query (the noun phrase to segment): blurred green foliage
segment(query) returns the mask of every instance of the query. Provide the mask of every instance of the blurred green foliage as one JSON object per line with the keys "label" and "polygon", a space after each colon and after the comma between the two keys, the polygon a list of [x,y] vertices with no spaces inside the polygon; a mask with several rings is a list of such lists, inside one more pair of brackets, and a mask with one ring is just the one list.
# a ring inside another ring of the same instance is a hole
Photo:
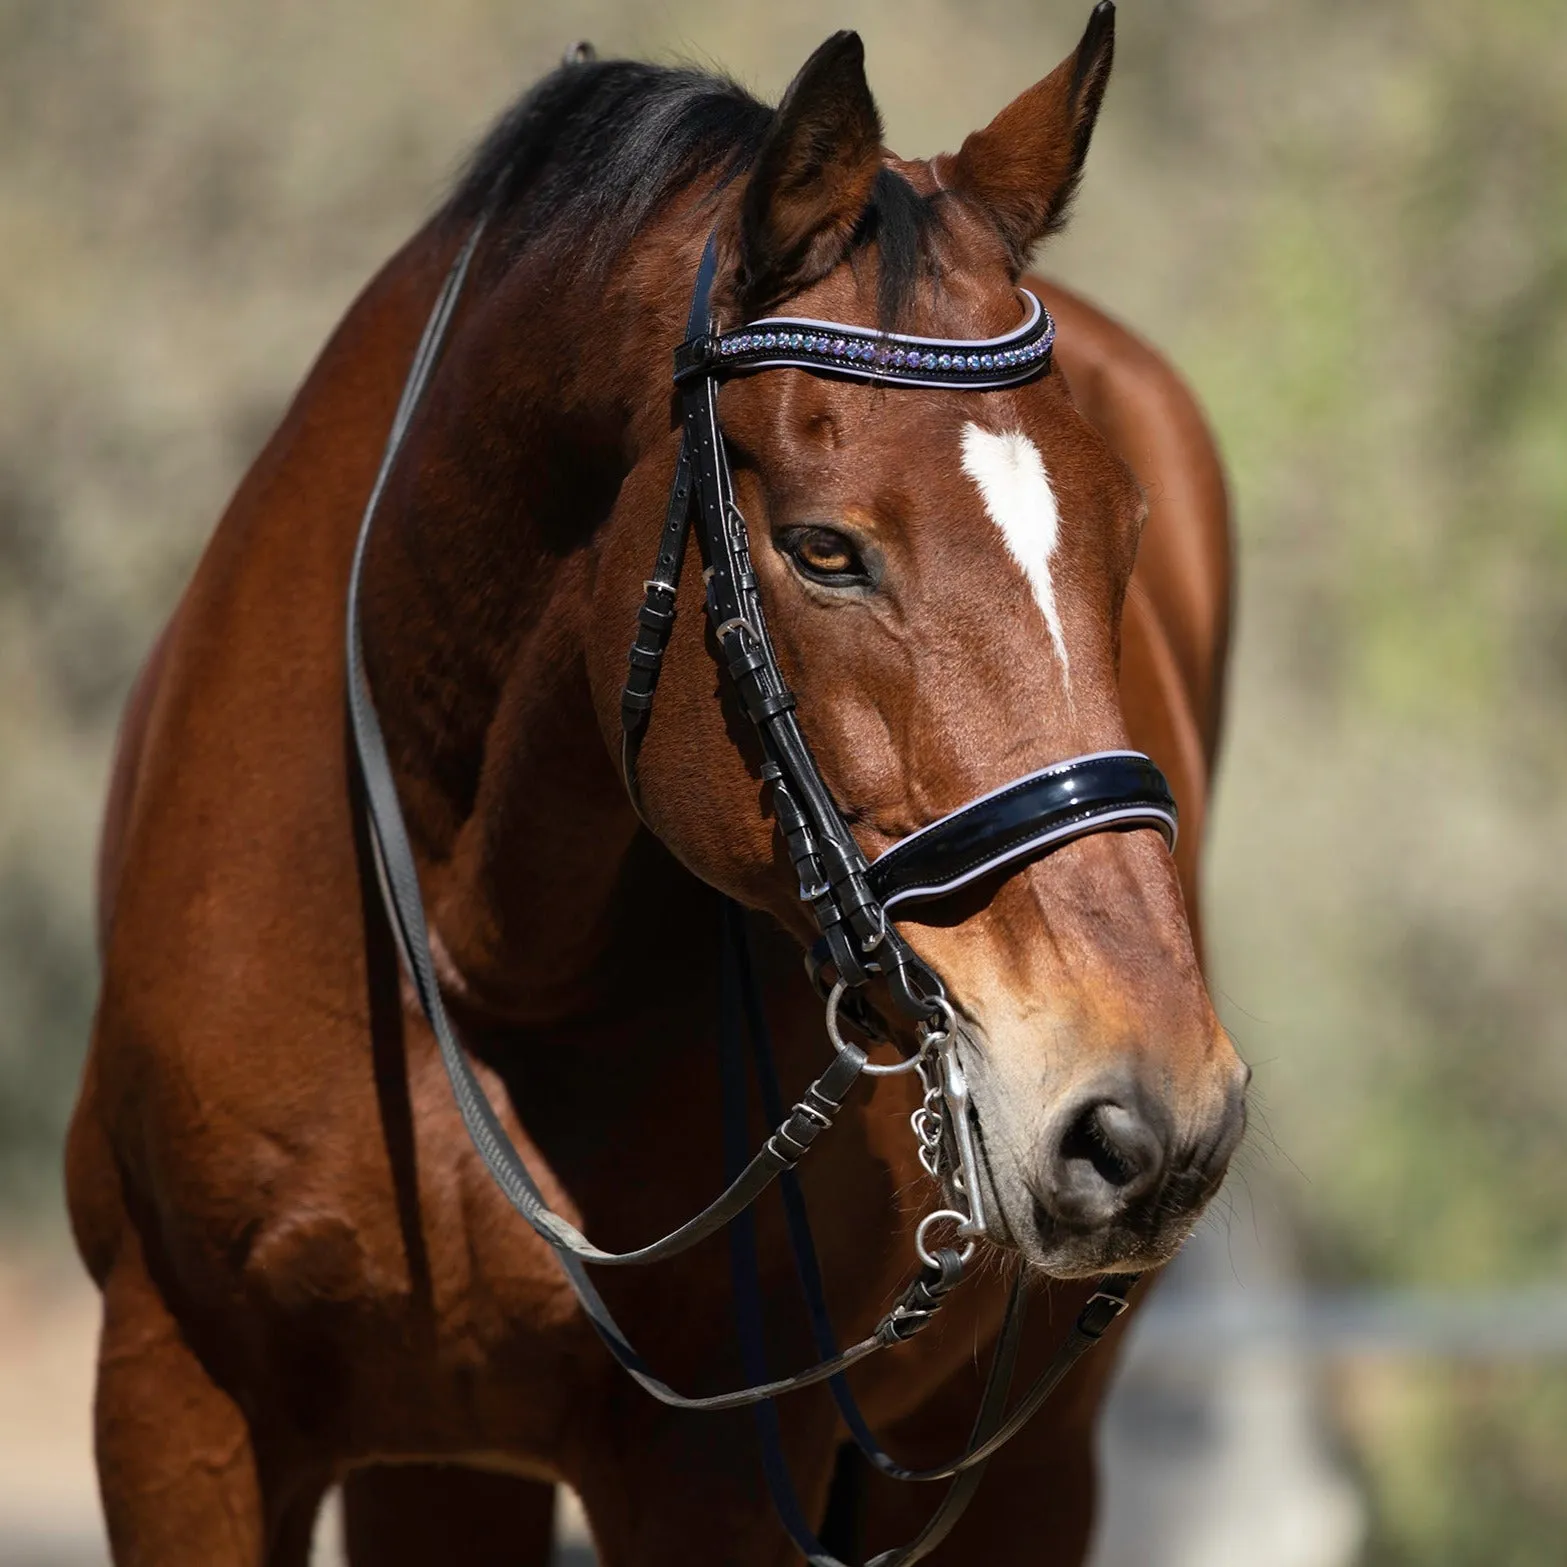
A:
{"label": "blurred green foliage", "polygon": [[[1256,1069],[1263,1123],[1237,1179],[1293,1213],[1317,1278],[1449,1284],[1567,1274],[1567,511],[1567,21],[1557,0],[1166,1],[1122,5],[1118,68],[1074,228],[1045,261],[1173,354],[1209,406],[1231,467],[1243,550],[1231,731],[1210,869],[1211,943],[1227,1018]],[[938,0],[711,9],[688,0],[518,7],[490,0],[200,5],[193,0],[0,0],[0,998],[0,1167],[13,1216],[55,1189],[59,1138],[88,1028],[93,980],[91,849],[118,702],[230,489],[354,289],[436,200],[446,175],[488,118],[579,34],[618,52],[717,60],[770,94],[830,27],[860,26],[894,146],[914,154],[951,146],[1068,50],[1087,1]],[[1372,1494],[1376,1567],[1556,1562],[1566,1537],[1567,1381],[1558,1373],[1441,1374],[1348,1369],[1339,1405]]]}

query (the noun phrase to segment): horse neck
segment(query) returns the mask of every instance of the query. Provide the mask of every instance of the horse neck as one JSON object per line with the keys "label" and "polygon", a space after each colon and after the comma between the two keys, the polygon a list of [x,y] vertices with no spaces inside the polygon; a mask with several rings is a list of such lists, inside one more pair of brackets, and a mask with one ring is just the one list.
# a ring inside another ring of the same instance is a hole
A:
{"label": "horse neck", "polygon": [[[479,271],[378,518],[366,565],[364,627],[366,658],[423,877],[438,962],[456,1004],[502,1023],[546,1024],[603,1011],[635,969],[657,960],[657,937],[622,911],[650,899],[683,904],[702,892],[640,829],[594,713],[587,673],[588,637],[613,634],[591,615],[600,532],[628,466],[630,387],[625,381],[582,372],[595,340],[617,342],[616,362],[654,372],[629,346],[646,324],[616,321],[601,297],[583,298],[558,274],[542,278],[523,259],[489,281]],[[651,555],[658,518],[648,518]]]}

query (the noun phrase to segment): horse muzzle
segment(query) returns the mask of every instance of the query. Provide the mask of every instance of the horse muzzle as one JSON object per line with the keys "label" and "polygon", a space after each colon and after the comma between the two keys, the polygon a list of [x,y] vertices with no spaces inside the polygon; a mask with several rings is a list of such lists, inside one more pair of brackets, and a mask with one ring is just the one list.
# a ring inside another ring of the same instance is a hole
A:
{"label": "horse muzzle", "polygon": [[1188,1236],[1223,1177],[1246,1126],[1245,1090],[1250,1071],[1238,1062],[1189,1109],[1156,1092],[1131,1068],[1110,1069],[1051,1094],[1042,1104],[1035,1093],[1032,1106],[987,1051],[967,1049],[970,1117],[987,1234],[1054,1277],[1071,1278],[1111,1271],[1140,1272],[1167,1263]]}

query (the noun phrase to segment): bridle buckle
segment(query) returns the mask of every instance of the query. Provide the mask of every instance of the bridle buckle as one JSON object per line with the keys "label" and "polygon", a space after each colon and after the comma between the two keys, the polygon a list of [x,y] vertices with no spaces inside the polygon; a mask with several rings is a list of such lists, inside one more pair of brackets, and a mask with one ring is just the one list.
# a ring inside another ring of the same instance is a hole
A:
{"label": "bridle buckle", "polygon": [[1101,1289],[1094,1292],[1084,1304],[1076,1325],[1078,1331],[1093,1339],[1101,1337],[1118,1318],[1126,1312],[1130,1304],[1127,1298]]}

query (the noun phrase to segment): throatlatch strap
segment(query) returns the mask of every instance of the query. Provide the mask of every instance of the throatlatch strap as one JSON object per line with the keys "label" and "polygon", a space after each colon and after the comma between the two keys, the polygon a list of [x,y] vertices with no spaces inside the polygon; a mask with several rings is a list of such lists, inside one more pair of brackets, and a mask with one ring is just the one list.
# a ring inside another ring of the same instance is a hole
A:
{"label": "throatlatch strap", "polygon": [[622,735],[622,771],[626,789],[640,818],[643,814],[636,768],[637,757],[647,726],[662,664],[676,618],[676,602],[690,528],[693,478],[689,446],[683,439],[652,576],[644,585],[644,601],[638,612],[636,633],[628,655],[628,672],[621,699]]}

